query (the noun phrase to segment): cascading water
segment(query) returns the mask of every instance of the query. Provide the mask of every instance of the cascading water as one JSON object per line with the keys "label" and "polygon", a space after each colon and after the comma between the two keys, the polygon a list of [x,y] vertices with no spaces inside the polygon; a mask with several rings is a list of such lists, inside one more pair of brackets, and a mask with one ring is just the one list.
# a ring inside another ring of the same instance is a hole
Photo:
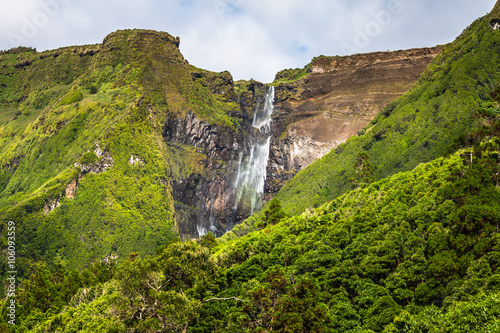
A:
{"label": "cascading water", "polygon": [[234,211],[240,206],[245,205],[252,215],[256,209],[261,209],[267,170],[271,137],[270,129],[272,120],[271,116],[274,110],[274,100],[275,94],[274,87],[270,86],[267,93],[266,92],[264,107],[261,111],[258,106],[255,112],[252,127],[255,129],[249,138],[250,148],[248,157],[244,159],[242,153],[240,156],[236,181],[235,180],[236,196]]}
{"label": "cascading water", "polygon": [[209,221],[210,225],[208,229],[204,227],[203,226],[201,223],[198,223],[196,227],[197,228],[198,236],[201,237],[206,235],[209,231],[214,234],[219,231],[218,230],[215,226],[214,224],[215,220],[214,211],[213,213],[213,208],[211,208],[210,211]]}
{"label": "cascading water", "polygon": [[275,91],[273,86],[271,86],[265,97],[265,102],[263,110],[259,114],[258,110],[254,113],[254,117],[252,126],[257,129],[264,134],[269,133],[272,120],[272,114],[274,110],[274,105]]}

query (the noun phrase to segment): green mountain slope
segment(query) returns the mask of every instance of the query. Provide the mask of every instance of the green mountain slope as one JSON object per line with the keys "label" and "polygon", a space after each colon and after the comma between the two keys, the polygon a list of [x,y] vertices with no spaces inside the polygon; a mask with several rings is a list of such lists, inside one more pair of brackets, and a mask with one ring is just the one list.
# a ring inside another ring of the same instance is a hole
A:
{"label": "green mountain slope", "polygon": [[498,3],[492,13],[474,22],[457,40],[450,44],[433,60],[416,85],[406,94],[386,107],[384,111],[373,120],[367,128],[298,174],[279,192],[278,196],[288,213],[297,214],[308,208],[315,207],[344,193],[352,187],[350,179],[355,176],[354,165],[360,153],[365,152],[369,157],[376,178],[381,179],[395,173],[412,169],[421,163],[455,151],[459,146],[459,139],[470,131],[477,130],[480,120],[474,116],[484,103],[491,102],[490,93],[500,82],[500,31],[490,28],[490,21],[500,18]]}
{"label": "green mountain slope", "polygon": [[[66,332],[72,330],[102,332],[131,330],[145,332],[161,330],[176,332],[256,332],[260,331],[301,332],[495,332],[500,326],[500,245],[499,130],[496,136],[469,150],[419,166],[412,171],[398,174],[350,192],[315,210],[298,216],[267,219],[268,227],[215,247],[209,236],[200,240],[200,245],[190,242],[169,244],[154,257],[139,258],[132,256],[118,267],[102,263],[81,274],[39,273],[27,283],[19,298],[23,310],[18,333],[33,327],[33,332]],[[45,301],[36,298],[38,292],[51,297],[50,307]],[[280,216],[278,202],[267,216]],[[68,285],[80,286],[80,291],[68,289]]]}
{"label": "green mountain slope", "polygon": [[16,222],[19,254],[23,267],[29,267],[29,261],[46,260],[51,263],[57,257],[71,268],[84,266],[93,260],[107,255],[123,257],[136,250],[142,254],[153,253],[158,246],[176,236],[173,202],[168,178],[172,171],[187,163],[168,147],[162,137],[162,127],[167,116],[181,115],[190,110],[202,120],[221,127],[235,128],[227,112],[240,109],[226,97],[216,96],[204,85],[192,79],[191,72],[204,72],[188,64],[178,49],[178,40],[166,33],[144,30],[128,30],[113,33],[106,37],[103,44],[66,48],[39,53],[14,51],[0,55],[0,206],[0,215],[4,233],[6,221]]}
{"label": "green mountain slope", "polygon": [[[288,278],[295,279],[306,276],[314,281],[319,295],[316,300],[327,305],[331,328],[340,331],[356,330],[362,328],[380,332],[404,311],[415,314],[428,310],[430,305],[447,307],[459,300],[471,300],[470,306],[477,301],[471,296],[485,291],[487,295],[497,290],[499,237],[500,209],[498,139],[475,149],[472,165],[468,153],[457,154],[448,159],[440,158],[430,163],[421,165],[411,172],[400,173],[342,196],[315,211],[290,218],[282,219],[280,223],[223,245],[218,251],[219,260],[227,269],[227,284],[235,291],[241,292],[238,286],[254,278],[263,282],[275,265],[280,265]],[[247,312],[249,322],[265,316]],[[404,327],[407,322],[400,318],[397,327]],[[267,315],[283,315],[269,309]],[[439,319],[428,325],[438,328]],[[498,323],[492,313],[487,318]],[[249,292],[248,297],[255,297],[255,292]],[[498,297],[495,302],[498,314]]]}

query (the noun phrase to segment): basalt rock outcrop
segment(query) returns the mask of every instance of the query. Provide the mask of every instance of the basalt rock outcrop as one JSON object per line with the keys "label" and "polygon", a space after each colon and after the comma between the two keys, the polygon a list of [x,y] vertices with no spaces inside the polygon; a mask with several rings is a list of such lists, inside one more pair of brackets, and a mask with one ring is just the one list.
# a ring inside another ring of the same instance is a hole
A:
{"label": "basalt rock outcrop", "polygon": [[99,144],[96,144],[96,149],[95,147],[94,153],[97,158],[95,162],[87,164],[83,163],[75,162],[74,166],[80,168],[81,174],[89,173],[98,174],[103,172],[112,167],[114,162],[112,157],[107,150],[103,150]]}
{"label": "basalt rock outcrop", "polygon": [[[180,234],[184,236],[200,236],[209,230],[216,234],[221,234],[226,225],[232,220],[232,202],[225,200],[226,197],[232,197],[229,192],[234,190],[230,185],[238,155],[238,148],[243,145],[244,138],[232,130],[219,128],[202,121],[196,117],[193,112],[188,111],[184,118],[168,117],[163,129],[163,138],[168,142],[171,149],[175,150],[186,158],[185,169],[189,163],[194,171],[181,170],[179,175],[171,175],[172,192],[175,202],[176,219]],[[199,157],[189,159],[190,155]]]}
{"label": "basalt rock outcrop", "polygon": [[163,128],[163,137],[172,152],[171,162],[173,166],[170,174],[172,193],[175,205],[176,222],[180,235],[186,238],[202,236],[209,231],[219,236],[236,224],[250,215],[249,208],[244,205],[237,207],[235,182],[241,157],[249,154],[250,145],[247,138],[252,130],[253,110],[258,107],[263,97],[265,86],[257,82],[244,82],[244,91],[236,95],[232,78],[228,72],[216,73],[209,72],[201,73],[192,73],[193,80],[199,80],[214,93],[236,102],[234,110],[229,110],[228,114],[235,122],[236,126],[228,127],[212,124],[202,120],[191,110],[186,111],[184,115],[168,115]]}

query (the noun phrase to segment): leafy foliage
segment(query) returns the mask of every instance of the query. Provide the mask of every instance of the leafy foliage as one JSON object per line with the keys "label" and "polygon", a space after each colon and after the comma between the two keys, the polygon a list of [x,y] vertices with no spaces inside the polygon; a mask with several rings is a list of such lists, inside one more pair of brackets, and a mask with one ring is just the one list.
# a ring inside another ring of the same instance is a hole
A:
{"label": "leafy foliage", "polygon": [[283,210],[281,204],[281,203],[278,198],[273,198],[270,203],[268,208],[264,213],[264,218],[262,219],[262,223],[261,223],[257,226],[262,227],[264,227],[268,225],[272,225],[276,224],[282,220],[280,219],[282,219],[288,216]]}
{"label": "leafy foliage", "polygon": [[[117,268],[110,267],[109,273],[88,275],[72,273],[39,273],[32,275],[33,288],[26,289],[26,314],[22,327],[31,327],[33,318],[42,318],[38,327],[49,327],[52,333],[82,321],[82,316],[93,315],[105,327],[125,327],[132,331],[147,332],[162,330],[177,332],[255,332],[259,331],[296,332],[362,331],[385,332],[438,332],[471,331],[478,327],[493,331],[500,325],[497,319],[500,257],[500,193],[496,178],[500,171],[498,137],[446,158],[421,165],[411,172],[401,173],[352,191],[317,209],[298,216],[282,217],[278,221],[236,240],[220,244],[209,253],[212,242],[202,238],[199,245],[192,242],[171,242],[154,257],[133,254]],[[81,291],[103,283],[113,287],[101,297],[82,298]],[[62,310],[59,299],[71,299],[72,309]],[[99,315],[91,310],[98,306],[107,310]],[[279,212],[279,201],[274,201],[274,211]],[[66,278],[74,282],[67,285]]]}
{"label": "leafy foliage", "polygon": [[[265,270],[278,264],[284,266],[291,279],[295,276],[306,276],[317,280],[320,290],[319,301],[327,305],[330,329],[345,331],[360,329],[382,331],[405,311],[416,314],[432,306],[447,307],[456,302],[468,302],[470,295],[492,292],[496,274],[498,267],[497,259],[500,194],[495,176],[500,170],[498,155],[498,139],[474,147],[473,160],[471,165],[469,151],[465,151],[448,159],[442,158],[416,168],[413,172],[401,173],[351,192],[312,212],[286,219],[275,225],[222,245],[218,250],[219,258],[228,269],[228,283],[236,292],[238,283],[262,278]],[[483,323],[496,321],[490,315]]]}
{"label": "leafy foliage", "polygon": [[[499,330],[500,288],[500,130],[497,112],[498,60],[499,34],[488,27],[489,16],[476,23],[437,57],[414,90],[391,105],[359,137],[354,138],[303,172],[255,218],[260,229],[232,241],[217,242],[211,233],[197,242],[174,241],[171,190],[164,180],[169,172],[182,173],[181,167],[170,171],[171,151],[162,143],[160,122],[191,107],[199,117],[229,129],[235,124],[229,114],[233,102],[212,92],[227,85],[228,75],[194,74],[176,50],[179,42],[168,34],[159,36],[169,42],[158,47],[155,32],[134,39],[135,30],[108,35],[102,46],[0,56],[6,65],[0,69],[0,83],[6,86],[0,93],[0,162],[0,207],[2,232],[7,220],[15,220],[19,259],[18,326],[12,327],[6,324],[7,298],[0,299],[0,329],[7,332],[339,332],[493,332]],[[359,187],[348,193],[351,177]],[[310,206],[318,206],[299,215],[289,216]],[[194,151],[184,160],[199,160]],[[448,155],[459,146],[470,147]],[[6,268],[5,259],[0,259],[0,267]],[[499,16],[500,4],[492,13]]]}
{"label": "leafy foliage", "polygon": [[118,272],[118,278],[120,285],[120,295],[115,302],[118,314],[128,326],[136,327],[141,332],[159,331],[180,332],[187,326],[189,322],[197,318],[198,309],[216,273],[214,262],[206,248],[196,246],[192,242],[173,243],[155,258],[147,257],[143,259],[133,260],[124,263]]}
{"label": "leafy foliage", "polygon": [[373,174],[373,167],[369,161],[369,157],[366,153],[362,152],[358,156],[355,164],[354,165],[355,177],[351,178],[351,182],[352,182],[354,187],[362,186],[366,186],[374,181]]}

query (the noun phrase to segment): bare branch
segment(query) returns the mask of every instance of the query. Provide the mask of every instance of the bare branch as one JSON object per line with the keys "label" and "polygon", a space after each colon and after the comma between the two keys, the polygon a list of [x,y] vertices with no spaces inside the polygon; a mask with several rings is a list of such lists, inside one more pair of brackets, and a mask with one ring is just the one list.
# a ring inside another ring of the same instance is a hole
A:
{"label": "bare branch", "polygon": [[239,301],[246,302],[250,302],[247,300],[239,299],[239,298],[232,296],[234,297],[224,298],[213,298],[207,299],[202,301],[202,303],[213,301],[219,301],[234,300],[232,299]]}
{"label": "bare branch", "polygon": [[182,333],[186,333],[189,325],[189,323],[188,321],[185,325],[183,330]]}

